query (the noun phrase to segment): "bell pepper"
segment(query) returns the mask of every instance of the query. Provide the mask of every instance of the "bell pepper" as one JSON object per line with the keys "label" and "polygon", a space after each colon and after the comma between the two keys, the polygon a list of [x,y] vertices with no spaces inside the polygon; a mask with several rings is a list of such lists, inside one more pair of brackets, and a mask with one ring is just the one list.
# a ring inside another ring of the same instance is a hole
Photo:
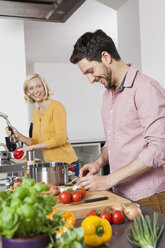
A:
{"label": "bell pepper", "polygon": [[84,241],[87,245],[96,247],[101,245],[110,241],[112,236],[112,229],[110,223],[105,219],[101,218],[97,216],[90,216],[86,218],[85,218],[82,223],[81,225],[84,229]]}
{"label": "bell pepper", "polygon": [[17,150],[21,148],[19,147],[14,151],[13,156],[17,159],[21,159],[23,157],[24,153],[22,150],[20,151]]}
{"label": "bell pepper", "polygon": [[[62,233],[67,232],[65,231],[69,228],[71,228],[75,226],[75,218],[73,214],[69,211],[65,211],[64,210],[65,214],[61,216],[66,222],[62,229],[59,229],[57,233],[61,235]],[[58,209],[54,209],[48,216],[48,219],[52,219],[54,214],[58,212],[59,211]]]}

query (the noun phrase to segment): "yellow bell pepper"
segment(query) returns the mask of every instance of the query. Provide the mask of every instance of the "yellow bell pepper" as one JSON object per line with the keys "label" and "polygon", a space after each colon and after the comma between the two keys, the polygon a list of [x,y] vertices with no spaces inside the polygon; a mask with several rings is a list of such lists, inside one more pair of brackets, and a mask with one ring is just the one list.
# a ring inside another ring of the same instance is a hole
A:
{"label": "yellow bell pepper", "polygon": [[[71,228],[75,226],[75,218],[73,214],[69,211],[65,211],[65,214],[61,216],[64,220],[65,218],[66,223],[62,229],[58,230],[58,234],[62,234],[63,233],[69,228]],[[48,219],[52,219],[53,215],[60,210],[56,209],[55,209],[48,215]]]}
{"label": "yellow bell pepper", "polygon": [[82,223],[81,225],[84,229],[84,241],[87,245],[92,246],[99,246],[111,240],[112,234],[112,229],[110,224],[107,220],[103,218],[99,218],[98,216],[90,216],[86,218],[85,218]]}

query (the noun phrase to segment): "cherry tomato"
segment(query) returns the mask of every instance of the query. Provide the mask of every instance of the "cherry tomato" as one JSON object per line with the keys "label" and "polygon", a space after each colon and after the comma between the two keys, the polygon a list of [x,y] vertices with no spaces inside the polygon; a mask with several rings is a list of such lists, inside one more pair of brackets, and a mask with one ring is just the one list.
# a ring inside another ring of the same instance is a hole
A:
{"label": "cherry tomato", "polygon": [[103,210],[109,212],[112,214],[113,214],[114,210],[112,207],[107,207]]}
{"label": "cherry tomato", "polygon": [[80,189],[76,190],[82,194],[82,198],[84,198],[86,194],[86,190],[83,188],[78,188]]}
{"label": "cherry tomato", "polygon": [[72,196],[69,192],[62,192],[61,194],[60,192],[59,198],[60,202],[64,204],[69,204],[71,202]]}
{"label": "cherry tomato", "polygon": [[112,219],[111,214],[110,212],[104,212],[100,214],[99,217],[102,218],[107,219],[110,224],[111,222],[111,217]]}
{"label": "cherry tomato", "polygon": [[123,212],[122,212],[119,210],[115,210],[113,214],[112,215],[112,222],[115,224],[120,224],[124,222],[124,216]]}
{"label": "cherry tomato", "polygon": [[90,216],[94,216],[92,215],[97,216],[96,211],[97,210],[92,209],[94,210],[92,210],[88,213],[87,213],[86,217]]}
{"label": "cherry tomato", "polygon": [[22,150],[20,151],[17,150],[21,148],[19,147],[14,151],[13,156],[17,159],[21,159],[23,157],[24,153]]}
{"label": "cherry tomato", "polygon": [[76,202],[81,200],[82,198],[82,194],[80,192],[76,191],[76,192],[72,194],[72,201]]}

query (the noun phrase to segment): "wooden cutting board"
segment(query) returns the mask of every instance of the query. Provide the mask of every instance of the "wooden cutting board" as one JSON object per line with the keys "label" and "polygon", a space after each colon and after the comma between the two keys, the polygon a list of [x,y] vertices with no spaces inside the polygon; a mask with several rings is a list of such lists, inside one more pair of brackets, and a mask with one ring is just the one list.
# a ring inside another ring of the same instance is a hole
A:
{"label": "wooden cutting board", "polygon": [[64,211],[71,211],[77,220],[78,219],[85,218],[86,214],[91,210],[94,209],[98,209],[102,210],[107,207],[117,203],[122,203],[126,205],[128,205],[132,202],[131,201],[112,193],[108,191],[87,191],[86,194],[85,199],[90,199],[98,197],[108,196],[108,199],[106,200],[89,203],[79,203],[75,205],[75,203],[65,204],[60,203],[56,204],[54,208]]}

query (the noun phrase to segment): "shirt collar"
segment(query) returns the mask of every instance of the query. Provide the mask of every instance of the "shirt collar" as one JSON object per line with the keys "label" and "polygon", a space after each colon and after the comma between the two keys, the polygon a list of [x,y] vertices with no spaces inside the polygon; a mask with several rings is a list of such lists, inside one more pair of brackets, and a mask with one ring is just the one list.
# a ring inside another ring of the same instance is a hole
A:
{"label": "shirt collar", "polygon": [[124,82],[123,88],[124,87],[131,87],[138,72],[137,68],[132,64],[129,64],[130,67],[127,73],[126,78]]}

